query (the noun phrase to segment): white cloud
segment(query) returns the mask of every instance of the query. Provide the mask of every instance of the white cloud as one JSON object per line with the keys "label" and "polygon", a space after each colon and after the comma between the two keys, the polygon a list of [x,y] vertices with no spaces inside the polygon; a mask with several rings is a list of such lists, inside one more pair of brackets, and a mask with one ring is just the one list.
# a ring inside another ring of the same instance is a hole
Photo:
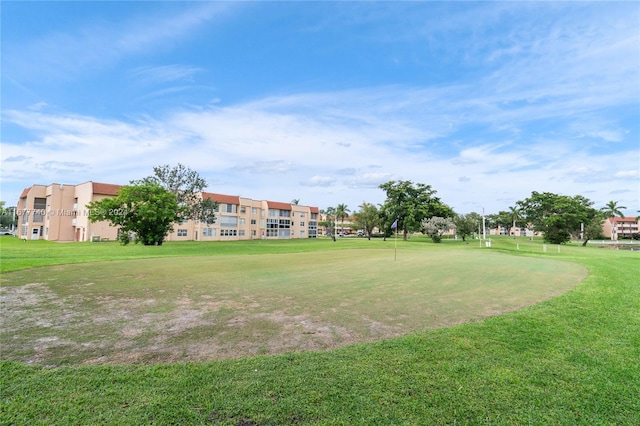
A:
{"label": "white cloud", "polygon": [[336,179],[329,176],[313,176],[307,180],[300,183],[301,185],[313,187],[313,186],[322,187],[327,187],[332,186],[336,183]]}
{"label": "white cloud", "polygon": [[623,171],[618,171],[613,175],[617,178],[636,178],[640,175],[639,174],[638,170],[627,170]]}

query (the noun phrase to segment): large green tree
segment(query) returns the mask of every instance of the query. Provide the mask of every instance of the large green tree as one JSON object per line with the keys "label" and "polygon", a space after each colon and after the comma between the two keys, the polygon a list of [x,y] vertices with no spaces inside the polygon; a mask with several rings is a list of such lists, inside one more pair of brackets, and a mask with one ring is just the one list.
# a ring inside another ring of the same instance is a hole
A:
{"label": "large green tree", "polygon": [[455,214],[452,209],[435,196],[436,192],[431,186],[420,183],[415,184],[410,181],[390,181],[378,186],[385,191],[387,197],[381,209],[383,213],[382,217],[388,218],[385,224],[388,231],[395,222],[398,230],[402,231],[404,240],[406,240],[409,232],[421,231],[422,227],[422,221],[433,216],[447,217],[451,217]]}
{"label": "large green tree", "polygon": [[516,203],[525,219],[533,224],[535,231],[543,233],[545,241],[556,244],[566,243],[571,240],[571,235],[579,233],[582,224],[590,223],[600,213],[592,207],[593,202],[580,195],[572,196],[559,195],[547,192],[539,193],[534,191],[530,197]]}
{"label": "large green tree", "polygon": [[374,204],[363,202],[359,207],[359,211],[354,213],[354,223],[358,229],[363,229],[367,237],[370,241],[374,228],[379,227],[380,218],[378,208]]}
{"label": "large green tree", "polygon": [[176,198],[178,206],[178,217],[182,220],[196,220],[208,224],[214,223],[216,218],[215,214],[218,204],[211,199],[202,197],[203,192],[207,185],[206,180],[199,175],[199,173],[179,163],[178,165],[173,167],[165,165],[154,167],[154,175],[135,182],[134,184],[155,183],[161,186],[173,194]]}
{"label": "large green tree", "polygon": [[457,235],[461,237],[463,241],[466,241],[466,237],[473,235],[474,232],[478,230],[478,226],[480,223],[481,219],[477,213],[470,213],[465,215],[463,214],[455,216],[453,220],[456,230]]}
{"label": "large green tree", "polygon": [[114,226],[119,227],[119,239],[124,245],[129,243],[131,234],[135,234],[135,242],[139,241],[146,245],[161,245],[169,232],[173,231],[173,223],[181,219],[178,203],[175,194],[155,182],[148,181],[130,184],[121,188],[114,198],[107,198],[97,201],[90,202],[87,206],[90,212],[89,218],[92,222],[101,221],[108,221]]}

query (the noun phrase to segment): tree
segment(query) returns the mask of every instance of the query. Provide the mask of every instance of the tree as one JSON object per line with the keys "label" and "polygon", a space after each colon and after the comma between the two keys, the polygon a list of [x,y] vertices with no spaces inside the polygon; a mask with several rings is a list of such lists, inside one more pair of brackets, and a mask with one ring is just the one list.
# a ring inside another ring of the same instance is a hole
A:
{"label": "tree", "polygon": [[15,228],[17,225],[16,210],[16,206],[9,207],[5,207],[5,201],[0,201],[0,226],[10,228]]}
{"label": "tree", "polygon": [[623,218],[625,217],[621,211],[627,207],[618,205],[618,202],[614,201],[610,201],[604,206],[600,210],[603,214],[605,218],[612,218],[616,216]]}
{"label": "tree", "polygon": [[327,230],[327,234],[332,236],[333,241],[336,241],[335,230],[335,225],[336,221],[335,217],[336,215],[336,211],[335,207],[327,207],[326,209],[321,211],[321,212],[326,218],[325,222],[325,226]]}
{"label": "tree", "polygon": [[509,214],[512,221],[512,227],[514,228],[519,225],[523,225],[522,221],[521,220],[521,216],[519,208],[516,206],[510,206],[508,214]]}
{"label": "tree", "polygon": [[298,205],[300,201],[300,199],[293,199],[291,202],[292,205]]}
{"label": "tree", "polygon": [[115,198],[105,198],[101,200],[90,202],[87,206],[90,212],[89,218],[91,222],[107,220],[114,226],[119,226],[119,239],[125,245],[129,243],[131,233],[135,233],[136,243],[140,241],[145,245],[161,245],[169,232],[173,231],[173,223],[181,218],[175,194],[157,183],[149,181],[141,182],[120,188]]}
{"label": "tree", "polygon": [[[624,214],[620,211],[627,208],[625,206],[621,206],[615,201],[609,201],[605,206],[600,209],[604,219],[611,219],[612,230],[614,225],[614,218],[616,215],[624,219]],[[611,233],[611,240],[615,239],[614,238],[614,232]]]}
{"label": "tree", "polygon": [[344,219],[348,217],[349,217],[350,210],[349,210],[347,205],[343,204],[339,204],[335,209],[336,220],[340,219],[341,221],[341,226],[343,233],[344,231]]}
{"label": "tree", "polygon": [[440,243],[444,234],[455,226],[451,219],[447,218],[435,216],[429,219],[424,219],[422,222],[422,227],[426,235],[430,236],[434,243]]}
{"label": "tree", "polygon": [[379,212],[376,206],[367,202],[363,202],[359,207],[359,211],[354,213],[354,222],[358,228],[363,229],[367,237],[370,241],[372,233],[375,227],[379,226],[380,217],[379,216]]}
{"label": "tree", "polygon": [[386,226],[390,227],[397,219],[397,229],[403,230],[403,239],[406,240],[409,231],[420,231],[422,228],[422,220],[435,216],[444,217],[450,217],[454,215],[453,210],[445,204],[441,202],[439,198],[433,195],[437,192],[428,185],[418,183],[414,185],[412,181],[390,181],[378,186],[386,192],[387,197],[381,209],[384,217],[388,218]]}
{"label": "tree", "polygon": [[480,216],[476,213],[475,215],[471,213],[466,215],[457,215],[453,220],[456,230],[457,234],[462,238],[463,242],[466,241],[466,237],[471,235],[477,230],[479,222],[477,216]]}
{"label": "tree", "polygon": [[511,216],[508,212],[504,211],[500,211],[496,214],[488,215],[489,220],[487,222],[495,226],[490,226],[490,228],[496,227],[503,227],[506,229],[507,235],[510,235],[510,230],[512,222],[511,221]]}
{"label": "tree", "polygon": [[173,194],[176,198],[178,209],[178,217],[183,220],[187,220],[191,219],[200,221],[207,224],[215,223],[216,218],[215,214],[218,204],[209,198],[205,199],[202,196],[203,192],[207,185],[206,180],[200,176],[197,172],[179,163],[177,166],[173,167],[166,165],[154,167],[154,175],[131,183],[136,184],[155,183],[161,186]]}
{"label": "tree", "polygon": [[580,195],[572,197],[548,193],[539,193],[534,191],[530,197],[517,203],[525,219],[533,224],[535,231],[543,233],[545,241],[556,244],[567,243],[571,238],[571,234],[579,232],[581,224],[588,223],[599,214],[597,210],[593,209],[591,201]]}
{"label": "tree", "polygon": [[603,215],[595,215],[589,222],[585,224],[584,229],[583,238],[583,242],[582,246],[586,246],[589,240],[594,239],[600,239],[604,238],[602,234],[602,221]]}
{"label": "tree", "polygon": [[511,230],[517,226],[518,224],[523,225],[520,215],[520,211],[517,206],[511,206],[508,211],[500,211],[494,215],[489,215],[491,219],[490,221],[493,225],[498,226],[504,227],[506,229],[507,235],[511,235]]}

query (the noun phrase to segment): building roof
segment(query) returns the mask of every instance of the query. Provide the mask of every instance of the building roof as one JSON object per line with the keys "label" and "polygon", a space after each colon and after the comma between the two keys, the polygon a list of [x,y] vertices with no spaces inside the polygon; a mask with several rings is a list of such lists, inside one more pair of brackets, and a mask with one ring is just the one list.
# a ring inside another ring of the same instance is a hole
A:
{"label": "building roof", "polygon": [[630,216],[628,217],[623,217],[625,218],[618,217],[608,218],[608,220],[613,222],[614,223],[636,223],[638,219],[639,218],[635,217]]}
{"label": "building roof", "polygon": [[317,207],[310,207],[310,211],[311,213],[315,213],[318,214],[319,212],[319,208]]}
{"label": "building roof", "polygon": [[27,196],[31,189],[31,187],[28,187],[23,190],[19,198],[23,198],[27,197]]}
{"label": "building roof", "polygon": [[267,201],[267,205],[269,209],[289,210],[293,210],[290,203]]}
{"label": "building roof", "polygon": [[203,199],[209,198],[218,203],[231,204],[240,205],[240,198],[239,196],[220,194],[216,193],[204,192],[202,194]]}
{"label": "building roof", "polygon": [[113,196],[117,195],[117,191],[122,188],[122,185],[108,184],[104,183],[92,182],[93,186],[93,193],[103,195],[113,195]]}

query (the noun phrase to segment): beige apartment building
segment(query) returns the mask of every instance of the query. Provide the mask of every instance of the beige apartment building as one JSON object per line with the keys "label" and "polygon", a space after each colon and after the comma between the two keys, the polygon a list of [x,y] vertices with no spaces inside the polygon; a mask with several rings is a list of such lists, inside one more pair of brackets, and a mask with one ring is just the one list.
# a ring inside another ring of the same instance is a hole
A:
{"label": "beige apartment building", "polygon": [[603,235],[611,240],[630,239],[632,235],[640,232],[640,217],[610,217],[603,221]]}
{"label": "beige apartment building", "polygon": [[[200,241],[211,241],[268,239],[316,238],[318,230],[319,209],[314,207],[262,200],[256,200],[236,196],[205,192],[201,194],[204,199],[209,198],[219,203],[215,223],[210,225],[191,220],[174,224],[174,231],[168,235],[167,241],[195,240]],[[96,241],[115,240],[118,236],[118,229],[105,221],[93,223],[89,221],[89,211],[86,206],[89,202],[115,196],[121,186],[90,181],[76,185],[55,184],[47,185],[33,185],[22,192],[17,207],[17,212],[19,223],[19,237],[25,239],[43,239],[53,241]]]}

